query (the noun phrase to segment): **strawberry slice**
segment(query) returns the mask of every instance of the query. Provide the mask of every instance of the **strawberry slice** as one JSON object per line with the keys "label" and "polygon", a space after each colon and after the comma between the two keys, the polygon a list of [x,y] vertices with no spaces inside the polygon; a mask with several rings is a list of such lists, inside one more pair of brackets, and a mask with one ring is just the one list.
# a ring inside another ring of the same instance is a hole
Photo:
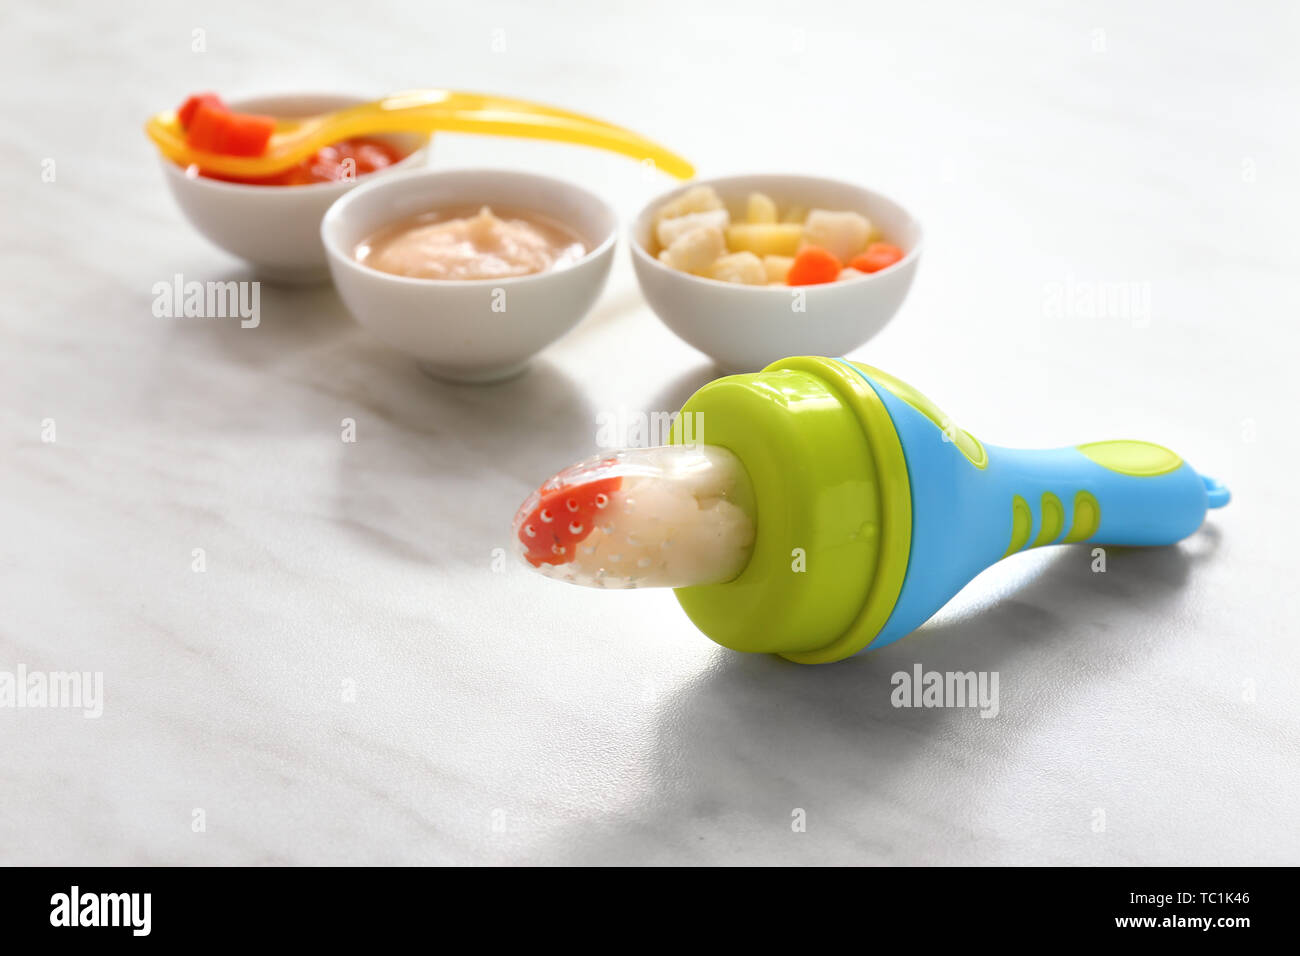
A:
{"label": "strawberry slice", "polygon": [[573,560],[576,555],[576,546],[590,534],[594,527],[597,513],[609,504],[609,496],[621,487],[622,476],[601,479],[548,489],[545,485],[538,489],[537,503],[519,524],[518,536],[525,549],[524,558],[536,568],[543,564],[560,565]]}

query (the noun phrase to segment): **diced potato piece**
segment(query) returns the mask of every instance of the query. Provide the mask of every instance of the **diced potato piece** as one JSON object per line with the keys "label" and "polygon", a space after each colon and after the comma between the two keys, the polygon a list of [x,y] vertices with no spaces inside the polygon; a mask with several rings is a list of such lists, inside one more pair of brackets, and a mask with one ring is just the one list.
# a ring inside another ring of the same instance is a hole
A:
{"label": "diced potato piece", "polygon": [[734,223],[726,229],[726,238],[729,249],[734,252],[745,251],[752,252],[758,256],[771,255],[794,255],[803,236],[804,228],[797,224],[765,223]]}
{"label": "diced potato piece", "polygon": [[768,196],[759,192],[754,192],[749,195],[747,202],[747,221],[756,224],[777,222],[777,210],[776,203]]}
{"label": "diced potato piece", "polygon": [[809,244],[820,246],[833,254],[842,262],[846,262],[865,249],[871,233],[871,224],[865,217],[855,212],[814,209],[808,215],[803,228],[803,239]]}
{"label": "diced potato piece", "polygon": [[713,188],[708,186],[696,186],[659,208],[656,213],[656,222],[693,213],[724,209],[724,204]]}
{"label": "diced potato piece", "polygon": [[809,212],[806,207],[797,205],[791,205],[781,217],[781,222],[788,223],[797,223],[802,225],[805,221]]}
{"label": "diced potato piece", "polygon": [[726,252],[726,246],[722,230],[709,226],[701,226],[677,238],[660,258],[672,268],[698,275],[707,275],[711,266]]}
{"label": "diced potato piece", "polygon": [[851,267],[846,267],[839,274],[837,281],[845,281],[860,276],[867,274]]}
{"label": "diced potato piece", "polygon": [[723,231],[730,223],[730,216],[726,209],[717,209],[707,211],[690,213],[660,221],[656,229],[656,237],[661,247],[667,249],[677,239],[696,228],[707,225]]}
{"label": "diced potato piece", "polygon": [[766,255],[763,259],[767,280],[771,283],[784,284],[794,260],[792,256]]}
{"label": "diced potato piece", "polygon": [[763,262],[753,252],[739,252],[722,256],[713,263],[710,274],[713,278],[723,281],[751,285],[764,285],[768,279]]}

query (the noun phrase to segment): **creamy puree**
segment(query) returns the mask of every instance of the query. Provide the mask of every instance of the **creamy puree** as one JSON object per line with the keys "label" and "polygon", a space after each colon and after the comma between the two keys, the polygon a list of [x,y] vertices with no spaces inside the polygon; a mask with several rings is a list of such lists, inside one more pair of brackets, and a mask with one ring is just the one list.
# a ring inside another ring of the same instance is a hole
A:
{"label": "creamy puree", "polygon": [[586,254],[589,247],[572,229],[530,211],[501,209],[499,216],[487,205],[477,209],[443,210],[425,213],[384,227],[358,244],[354,255],[359,262],[381,271],[407,277],[449,280],[497,279],[534,274],[571,265]]}

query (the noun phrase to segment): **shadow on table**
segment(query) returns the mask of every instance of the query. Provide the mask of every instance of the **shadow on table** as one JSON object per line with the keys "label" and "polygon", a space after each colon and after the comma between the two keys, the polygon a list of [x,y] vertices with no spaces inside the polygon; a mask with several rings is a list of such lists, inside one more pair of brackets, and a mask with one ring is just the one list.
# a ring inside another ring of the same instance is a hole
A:
{"label": "shadow on table", "polygon": [[224,318],[188,318],[171,320],[179,344],[219,350],[227,359],[249,368],[258,369],[281,364],[299,354],[323,349],[355,332],[356,326],[329,282],[302,286],[279,284],[259,277],[251,267],[237,267],[220,275],[204,276],[203,280],[224,283],[258,281],[258,313],[255,326],[244,327],[239,316]]}
{"label": "shadow on table", "polygon": [[[1141,641],[1129,633],[1133,619],[1171,613],[1199,555],[1182,546],[1152,549],[1109,549],[1107,574],[1092,573],[1087,549],[1065,547],[1015,592],[974,613],[927,626],[894,645],[831,665],[808,667],[761,655],[719,654],[716,665],[658,707],[658,727],[643,797],[611,818],[578,826],[547,851],[547,858],[587,862],[634,861],[637,854],[703,862],[738,858],[751,863],[781,859],[795,807],[807,810],[810,838],[795,853],[817,852],[827,859],[896,862],[915,858],[894,835],[898,820],[961,840],[980,835],[960,818],[925,819],[954,801],[950,795],[928,796],[910,767],[920,761],[933,770],[933,789],[963,791],[981,787],[986,767],[1007,761],[1039,725],[1093,684],[1106,681],[1155,649],[1146,627]],[[911,671],[918,662],[925,671],[998,671],[1000,714],[983,720],[976,709],[893,707],[893,674]],[[752,837],[744,848],[719,843],[737,833]],[[1206,528],[1199,544],[1213,550],[1218,533]],[[1042,693],[1046,673],[1052,694]],[[1063,672],[1073,680],[1052,679]]]}
{"label": "shadow on table", "polygon": [[[542,355],[513,380],[489,385],[455,385],[425,375],[413,359],[370,336],[352,320],[330,284],[298,288],[263,282],[260,288],[260,325],[241,329],[238,319],[186,319],[175,331],[177,350],[220,354],[238,371],[226,386],[238,392],[245,420],[255,416],[259,434],[279,433],[289,441],[315,443],[337,461],[338,488],[334,513],[323,516],[355,534],[365,546],[380,548],[408,560],[433,561],[463,542],[452,541],[449,526],[462,527],[480,511],[489,525],[508,538],[510,518],[529,490],[570,462],[592,454],[597,419],[578,385]],[[220,281],[244,281],[254,274],[242,269],[219,277]],[[354,421],[354,442],[342,439],[346,420]]]}
{"label": "shadow on table", "polygon": [[[711,361],[701,356],[701,362],[674,378],[663,387],[652,401],[651,409],[658,411],[677,412],[693,394],[706,384],[728,373]],[[707,422],[704,435],[707,441]]]}
{"label": "shadow on table", "polygon": [[511,517],[530,490],[569,463],[592,454],[595,418],[576,383],[545,359],[537,359],[516,379],[492,385],[455,385],[431,379],[407,357],[378,346],[360,346],[355,361],[370,361],[374,379],[357,395],[357,428],[366,436],[338,456],[337,520],[371,546],[380,545],[404,558],[426,562],[433,573],[442,561],[478,552],[486,540],[508,542]]}
{"label": "shadow on table", "polygon": [[[181,345],[219,350],[233,363],[256,371],[275,365],[281,382],[298,388],[298,404],[318,405],[321,399],[357,402],[392,426],[425,435],[472,435],[503,451],[522,447],[531,433],[567,421],[586,435],[592,418],[574,383],[541,356],[523,374],[508,382],[474,386],[445,383],[423,373],[412,358],[372,337],[352,319],[330,283],[298,287],[260,280],[260,321],[256,327],[242,328],[239,319],[177,319],[176,335],[185,337]],[[255,280],[254,271],[244,267],[213,278],[219,282]],[[280,418],[292,423],[293,402],[277,404]]]}

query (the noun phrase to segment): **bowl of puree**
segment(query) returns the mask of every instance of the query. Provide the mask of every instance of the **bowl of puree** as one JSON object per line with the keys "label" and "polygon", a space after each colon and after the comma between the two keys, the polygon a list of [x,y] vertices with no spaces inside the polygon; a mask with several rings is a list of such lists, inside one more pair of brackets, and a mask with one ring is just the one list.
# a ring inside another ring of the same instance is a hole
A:
{"label": "bowl of puree", "polygon": [[322,221],[321,234],[335,286],[351,314],[376,337],[416,358],[427,372],[440,379],[462,382],[496,382],[522,372],[532,357],[573,328],[591,310],[607,279],[616,242],[617,218],[608,204],[595,194],[563,180],[537,174],[505,170],[461,169],[394,173],[357,187],[332,205]]}

